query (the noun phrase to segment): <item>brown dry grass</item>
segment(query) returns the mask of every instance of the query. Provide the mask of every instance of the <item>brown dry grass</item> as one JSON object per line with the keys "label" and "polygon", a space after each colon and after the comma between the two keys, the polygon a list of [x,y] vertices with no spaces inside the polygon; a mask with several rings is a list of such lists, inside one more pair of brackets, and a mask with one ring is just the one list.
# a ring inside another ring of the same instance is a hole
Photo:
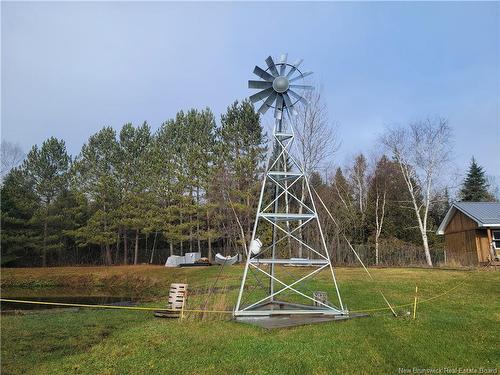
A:
{"label": "brown dry grass", "polygon": [[93,289],[104,289],[111,293],[126,290],[130,295],[139,294],[155,294],[155,292],[162,289],[161,285],[168,282],[172,275],[164,272],[164,267],[156,266],[141,265],[136,266],[96,267],[69,267],[47,268],[2,269],[1,274],[1,284],[2,288],[26,288],[30,289],[59,287],[63,288],[82,289],[92,290]]}

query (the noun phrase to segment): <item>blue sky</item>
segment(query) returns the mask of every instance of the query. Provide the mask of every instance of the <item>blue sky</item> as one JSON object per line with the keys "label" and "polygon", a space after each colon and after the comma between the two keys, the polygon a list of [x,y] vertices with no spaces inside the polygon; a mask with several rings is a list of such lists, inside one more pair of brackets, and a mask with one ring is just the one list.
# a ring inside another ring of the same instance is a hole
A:
{"label": "blue sky", "polygon": [[291,2],[269,3],[162,3],[118,2],[104,3],[36,3],[2,2],[1,68],[2,74],[2,139],[17,143],[25,150],[51,136],[65,139],[70,152],[75,155],[89,136],[107,124],[119,129],[126,122],[141,123],[146,120],[154,129],[181,109],[209,107],[219,116],[232,101],[248,96],[247,82],[255,64],[263,65],[266,56],[289,52],[289,59],[304,58],[304,68],[314,70],[314,80],[322,85],[331,120],[338,124],[342,145],[336,160],[342,164],[358,151],[369,152],[386,125],[403,124],[430,116],[447,117],[455,133],[455,166],[463,171],[473,155],[500,183],[500,3],[435,3],[431,2],[377,3],[309,3]]}

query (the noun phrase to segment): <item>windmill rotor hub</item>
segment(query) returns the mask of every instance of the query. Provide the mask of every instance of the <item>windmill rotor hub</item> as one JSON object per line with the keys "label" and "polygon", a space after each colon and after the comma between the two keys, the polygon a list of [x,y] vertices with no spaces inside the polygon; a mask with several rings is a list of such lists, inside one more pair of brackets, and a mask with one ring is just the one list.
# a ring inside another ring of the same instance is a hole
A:
{"label": "windmill rotor hub", "polygon": [[275,78],[272,85],[274,90],[279,93],[283,93],[287,91],[289,87],[289,80],[284,76],[279,76]]}
{"label": "windmill rotor hub", "polygon": [[304,72],[298,69],[303,60],[301,59],[293,63],[287,63],[287,54],[282,54],[278,63],[270,56],[265,60],[267,69],[255,66],[253,73],[261,79],[259,80],[248,80],[248,87],[252,89],[258,89],[259,91],[248,98],[253,103],[262,102],[259,107],[257,113],[264,115],[270,108],[274,108],[274,116],[276,120],[283,121],[284,114],[295,117],[298,113],[294,107],[299,102],[307,106],[307,100],[304,96],[304,91],[315,89],[312,85],[303,84],[303,79],[313,73],[310,71]]}

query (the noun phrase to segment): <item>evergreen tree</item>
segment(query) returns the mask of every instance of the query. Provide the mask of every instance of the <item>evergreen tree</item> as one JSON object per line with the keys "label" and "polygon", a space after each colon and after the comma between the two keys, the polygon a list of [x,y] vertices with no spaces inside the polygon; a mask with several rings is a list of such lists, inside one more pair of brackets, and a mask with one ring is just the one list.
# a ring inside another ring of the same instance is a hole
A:
{"label": "evergreen tree", "polygon": [[91,136],[88,143],[84,144],[80,153],[75,162],[75,187],[88,199],[89,219],[84,225],[74,232],[81,246],[93,244],[100,246],[103,260],[105,264],[112,264],[112,257],[111,246],[116,242],[118,223],[118,212],[120,192],[117,174],[118,144],[116,140],[116,132],[110,127],[105,127],[97,133]]}
{"label": "evergreen tree", "polygon": [[462,185],[459,195],[461,201],[493,201],[494,197],[489,193],[488,188],[489,186],[486,179],[485,172],[482,167],[478,165],[474,157],[473,157],[466,177]]}
{"label": "evergreen tree", "polygon": [[211,241],[211,237],[208,232],[206,198],[208,187],[212,179],[215,154],[215,118],[208,108],[201,111],[192,108],[186,114],[182,111],[178,112],[175,119],[165,122],[156,134],[153,149],[153,160],[155,180],[153,184],[157,203],[158,220],[154,220],[153,226],[162,231],[170,247],[170,253],[174,254],[174,246],[179,245],[182,254],[185,250],[194,251],[202,251],[201,241]]}
{"label": "evergreen tree", "polygon": [[[340,167],[338,167],[333,178],[331,186],[329,188],[331,197],[327,203],[331,212],[334,213],[338,225],[326,231],[330,232],[330,236],[336,239],[337,250],[341,248],[340,244],[344,242],[343,234],[353,243],[359,243],[359,202],[355,193],[354,186],[346,176]],[[343,254],[337,252],[338,261],[348,261],[346,259],[341,258]]]}
{"label": "evergreen tree", "polygon": [[156,133],[154,137],[152,148],[152,172],[155,178],[152,182],[151,189],[155,197],[155,204],[152,211],[149,230],[154,231],[161,231],[167,242],[170,251],[170,255],[174,255],[174,246],[182,241],[177,230],[176,226],[180,220],[178,205],[183,193],[183,189],[179,180],[182,175],[180,168],[180,161],[178,155],[179,136],[175,120],[170,120],[163,123]]}
{"label": "evergreen tree", "polygon": [[[78,263],[80,259],[79,245],[75,238],[75,234],[78,229],[86,225],[90,215],[90,211],[88,207],[88,201],[85,196],[75,189],[71,189],[64,192],[58,197],[54,203],[54,211],[59,213],[59,225],[58,229],[62,232],[62,241],[63,249],[68,250],[59,254],[59,264]],[[86,256],[85,252],[83,255]]]}
{"label": "evergreen tree", "polygon": [[377,162],[375,169],[369,181],[368,190],[368,210],[366,224],[366,228],[370,238],[375,242],[375,261],[377,261],[379,242],[397,239],[399,241],[419,243],[420,239],[417,231],[413,230],[414,224],[414,215],[408,207],[411,198],[409,194],[396,162],[383,155]]}
{"label": "evergreen tree", "polygon": [[263,170],[263,163],[266,153],[266,138],[263,132],[259,117],[250,101],[246,100],[241,102],[234,102],[221,117],[221,127],[217,130],[216,175],[212,182],[212,198],[221,211],[220,217],[224,218],[221,229],[225,234],[228,240],[239,238],[238,244],[244,249],[251,235],[256,207],[258,202],[260,177]]}
{"label": "evergreen tree", "polygon": [[432,219],[433,223],[437,226],[441,223],[449,209],[451,205],[451,200],[450,200],[448,188],[447,187],[443,189],[445,190],[440,191],[435,194],[433,198],[434,204],[432,208],[429,213],[429,217]]}
{"label": "evergreen tree", "polygon": [[401,241],[419,244],[421,240],[418,232],[414,227],[414,215],[411,209],[410,204],[411,197],[407,191],[406,186],[397,164],[394,160],[390,160],[384,155],[377,164],[368,189],[368,203],[370,207],[367,223],[369,233],[373,235],[375,228],[375,205],[377,190],[381,191],[383,188],[386,192],[386,200],[385,215],[381,235],[385,239],[396,238]]}
{"label": "evergreen tree", "polygon": [[153,179],[152,170],[152,137],[149,125],[146,123],[136,128],[130,123],[123,126],[120,132],[117,150],[116,167],[117,180],[119,185],[120,205],[118,212],[118,225],[124,237],[124,263],[127,264],[128,250],[128,234],[131,229],[134,236],[134,259],[133,263],[137,265],[139,258],[139,244],[140,234],[148,225],[148,213],[152,205],[151,200],[150,187]]}
{"label": "evergreen tree", "polygon": [[188,112],[186,118],[186,127],[184,133],[186,137],[186,163],[188,179],[187,188],[191,203],[187,208],[190,210],[189,219],[191,226],[189,230],[190,244],[190,250],[193,250],[194,240],[196,236],[197,251],[201,251],[201,241],[207,238],[203,226],[207,215],[204,213],[203,202],[205,194],[213,174],[214,161],[215,133],[215,117],[208,107],[204,111],[198,111],[193,109]]}
{"label": "evergreen tree", "polygon": [[70,158],[67,153],[64,141],[52,137],[42,143],[41,149],[35,145],[28,154],[22,166],[22,168],[40,204],[39,209],[32,217],[33,223],[41,227],[42,233],[41,237],[42,261],[43,266],[47,266],[47,255],[50,250],[60,250],[62,245],[61,240],[61,231],[55,227],[60,218],[59,213],[51,209],[56,198],[61,194],[68,189],[68,182],[70,162]]}
{"label": "evergreen tree", "polygon": [[5,177],[3,181],[0,194],[1,202],[1,259],[2,265],[15,261],[20,258],[26,258],[25,263],[30,265],[37,264],[39,246],[40,244],[39,232],[31,222],[31,219],[36,211],[40,209],[40,204],[26,175],[20,168],[14,168]]}

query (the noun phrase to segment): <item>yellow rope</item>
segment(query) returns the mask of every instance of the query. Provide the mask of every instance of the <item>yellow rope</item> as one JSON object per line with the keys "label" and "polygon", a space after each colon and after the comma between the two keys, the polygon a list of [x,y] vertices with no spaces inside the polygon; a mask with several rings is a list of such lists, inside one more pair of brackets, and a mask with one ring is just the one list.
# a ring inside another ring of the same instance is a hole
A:
{"label": "yellow rope", "polygon": [[[147,307],[125,306],[100,305],[88,304],[62,303],[55,302],[35,301],[28,301],[24,300],[10,299],[0,298],[0,301],[7,302],[11,302],[29,304],[58,306],[77,307],[96,308],[113,309],[136,310],[155,311],[159,311],[180,312],[180,310],[171,309],[160,307]],[[184,309],[184,312],[197,312],[220,313],[232,313],[232,311],[222,310],[213,310],[191,309],[193,310]]]}
{"label": "yellow rope", "polygon": [[[78,307],[93,308],[114,309],[133,310],[154,311],[158,311],[181,312],[177,310],[159,307],[147,307],[125,306],[96,305],[90,304],[63,303],[39,301],[31,301],[12,299],[0,298],[0,301],[5,302],[9,302],[29,304],[59,306]],[[426,299],[419,300],[417,304],[420,304],[428,302],[444,296],[463,285],[468,277],[452,288],[442,293]],[[401,308],[410,306],[414,303],[409,303],[390,307],[359,310],[352,310],[351,313],[364,313],[389,310],[393,308]],[[234,311],[222,310],[214,310],[192,309],[184,309],[184,312],[197,312],[223,314],[232,314]]]}
{"label": "yellow rope", "polygon": [[[418,303],[419,304],[425,303],[441,297],[447,294],[456,289],[464,284],[467,278],[467,277],[455,286],[444,292],[435,296],[425,299],[419,300]],[[387,310],[390,309],[386,307],[384,308],[371,309],[361,310],[357,310],[351,311],[349,312],[357,313],[370,312]],[[399,308],[411,306],[413,305],[413,303],[409,303],[407,304],[392,306],[395,308]]]}

